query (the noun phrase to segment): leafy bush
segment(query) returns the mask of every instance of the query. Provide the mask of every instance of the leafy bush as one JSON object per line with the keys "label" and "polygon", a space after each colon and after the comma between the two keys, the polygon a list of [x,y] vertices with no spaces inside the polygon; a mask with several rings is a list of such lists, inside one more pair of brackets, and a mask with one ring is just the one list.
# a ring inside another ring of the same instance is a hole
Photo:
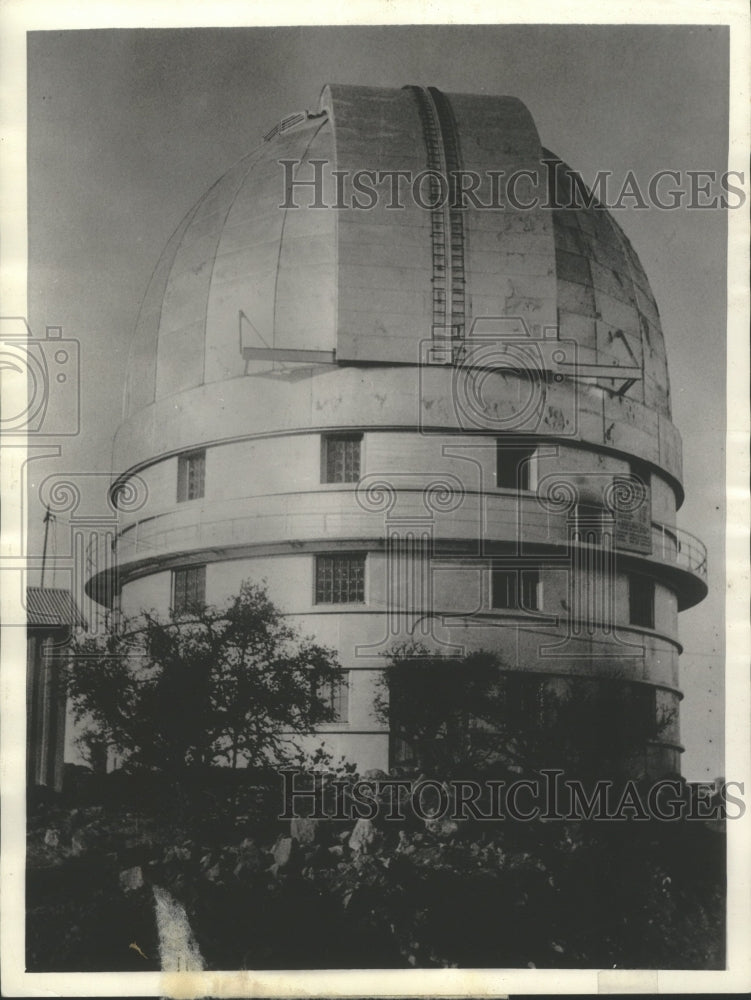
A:
{"label": "leafy bush", "polygon": [[165,775],[170,782],[185,783],[192,780],[187,771],[219,765],[263,767],[296,756],[298,738],[333,718],[333,710],[319,694],[322,683],[336,679],[339,669],[334,652],[298,635],[268,597],[263,587],[245,582],[238,596],[222,609],[200,607],[162,619],[148,612],[109,631],[103,638],[88,636],[75,643],[66,674],[66,685],[77,720],[84,729],[79,741],[91,757],[101,758],[103,750],[114,752],[127,770],[139,768]]}

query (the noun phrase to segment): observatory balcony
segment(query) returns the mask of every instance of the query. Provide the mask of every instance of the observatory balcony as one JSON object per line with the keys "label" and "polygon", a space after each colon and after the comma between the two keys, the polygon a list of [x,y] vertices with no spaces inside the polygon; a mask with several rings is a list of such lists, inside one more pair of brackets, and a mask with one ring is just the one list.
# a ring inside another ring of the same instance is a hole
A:
{"label": "observatory balcony", "polygon": [[707,576],[707,551],[705,545],[698,538],[687,531],[653,522],[652,529],[653,553],[657,555],[662,561],[671,562],[695,574],[706,582]]}
{"label": "observatory balcony", "polygon": [[[117,560],[123,578],[203,552],[215,553],[213,558],[252,553],[253,549],[301,549],[319,551],[352,543],[359,547],[380,548],[390,526],[389,514],[363,509],[352,488],[247,497],[185,505],[131,522],[117,536]],[[422,490],[399,490],[399,523],[429,528],[436,553],[484,558],[515,549],[522,557],[560,559],[573,546],[599,545],[597,540],[582,539],[570,514],[543,508],[539,497],[512,492],[466,493],[451,511],[429,513],[426,509]],[[675,584],[681,608],[690,607],[706,594],[707,565],[706,548],[698,539],[679,528],[652,521],[646,545],[640,550],[609,540],[625,567],[638,564]]]}

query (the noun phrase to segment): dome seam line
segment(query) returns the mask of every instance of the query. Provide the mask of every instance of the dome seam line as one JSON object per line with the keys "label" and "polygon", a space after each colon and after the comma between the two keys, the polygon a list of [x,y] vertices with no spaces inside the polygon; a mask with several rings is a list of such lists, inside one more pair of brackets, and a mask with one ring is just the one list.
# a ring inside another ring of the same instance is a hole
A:
{"label": "dome seam line", "polygon": [[[273,305],[272,315],[271,342],[274,347],[276,344],[276,326],[278,291],[280,267],[284,236],[286,225],[287,217],[289,209],[285,207],[283,211],[282,219],[279,236],[279,245],[274,276]],[[302,163],[304,158],[308,156],[311,146],[320,132],[329,121],[328,117],[325,117],[311,135],[304,149],[303,155],[299,162]],[[336,275],[337,283],[338,285],[338,275]]]}
{"label": "dome seam line", "polygon": [[201,384],[206,384],[206,368],[209,306],[211,297],[211,290],[219,247],[222,241],[228,218],[255,162],[254,156],[255,150],[248,155],[249,163],[239,179],[232,197],[223,218],[219,233],[214,249],[211,261],[204,317],[204,328],[202,356]]}

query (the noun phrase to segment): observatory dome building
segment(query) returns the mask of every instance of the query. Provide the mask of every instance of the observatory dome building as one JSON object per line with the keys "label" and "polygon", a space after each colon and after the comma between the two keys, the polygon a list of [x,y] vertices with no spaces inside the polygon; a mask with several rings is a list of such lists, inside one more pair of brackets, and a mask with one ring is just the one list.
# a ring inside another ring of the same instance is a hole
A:
{"label": "observatory dome building", "polygon": [[[682,498],[680,435],[671,421],[668,369],[659,312],[641,263],[620,228],[565,165],[543,148],[528,110],[515,98],[442,93],[434,88],[327,86],[318,110],[288,116],[212,187],[182,221],[157,264],[141,307],[128,366],[123,418],[114,446],[115,487],[140,491],[145,501],[122,511],[117,544],[117,601],[125,614],[224,602],[245,579],[266,580],[270,596],[306,633],[337,649],[345,675],[328,693],[340,721],[322,727],[330,748],[366,767],[387,767],[399,750],[372,710],[384,652],[407,637],[445,651],[495,649],[510,677],[554,689],[573,675],[622,688],[624,709],[672,719],[642,750],[642,765],[654,774],[679,771],[678,612],[699,602],[706,594],[706,557],[702,544],[675,526]],[[108,575],[100,572],[88,586],[104,602]]]}

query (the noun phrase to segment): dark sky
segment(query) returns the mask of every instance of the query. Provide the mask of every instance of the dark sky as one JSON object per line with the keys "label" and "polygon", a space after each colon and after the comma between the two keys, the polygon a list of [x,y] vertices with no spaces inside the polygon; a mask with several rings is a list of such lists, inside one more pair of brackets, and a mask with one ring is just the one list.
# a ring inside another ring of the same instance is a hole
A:
{"label": "dark sky", "polygon": [[[59,31],[28,35],[30,322],[36,336],[53,324],[81,342],[82,433],[66,444],[59,462],[34,462],[34,484],[52,472],[107,472],[120,409],[129,339],[149,276],[171,232],[204,191],[288,112],[315,106],[326,82],[390,86],[418,83],[443,90],[514,95],[528,104],[544,144],[590,180],[598,170],[613,170],[617,185],[631,169],[644,189],[658,169],[723,171],[727,165],[728,35],[723,27],[567,26],[478,26]],[[686,502],[679,516],[680,526],[700,536],[709,547],[711,595],[701,606],[681,616],[683,704],[684,774],[691,779],[722,774],[722,685],[726,279],[726,218],[724,212],[626,208],[616,214],[648,273],[661,311],[670,367],[674,420],[683,435]],[[40,521],[33,513],[32,544],[38,545]]]}

